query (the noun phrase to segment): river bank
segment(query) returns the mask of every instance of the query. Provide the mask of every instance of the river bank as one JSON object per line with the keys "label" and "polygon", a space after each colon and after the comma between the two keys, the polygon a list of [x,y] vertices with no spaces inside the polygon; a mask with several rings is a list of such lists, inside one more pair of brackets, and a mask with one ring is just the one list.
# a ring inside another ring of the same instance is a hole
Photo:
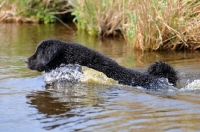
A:
{"label": "river bank", "polygon": [[197,0],[191,2],[190,0],[170,0],[166,1],[156,0],[152,1],[138,0],[107,1],[105,0],[87,0],[83,1],[73,0],[64,1],[66,0],[50,1],[46,0],[24,1],[15,0],[15,2],[11,4],[7,1],[0,4],[0,21],[4,22],[35,23],[44,23],[46,24],[66,21],[75,23],[78,30],[83,30],[87,31],[88,35],[97,36],[102,39],[109,37],[122,37],[132,48],[143,51],[168,50],[198,50],[200,47],[200,34],[199,30],[200,24],[200,15],[199,11],[200,7],[200,2]]}

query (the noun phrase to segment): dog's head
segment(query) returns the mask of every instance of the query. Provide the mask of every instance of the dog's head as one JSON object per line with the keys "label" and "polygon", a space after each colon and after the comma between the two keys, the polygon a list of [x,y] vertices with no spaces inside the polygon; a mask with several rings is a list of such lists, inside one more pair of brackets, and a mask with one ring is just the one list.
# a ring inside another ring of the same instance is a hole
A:
{"label": "dog's head", "polygon": [[46,71],[47,65],[49,63],[55,58],[58,53],[59,47],[60,47],[59,45],[59,41],[57,40],[46,40],[41,42],[40,42],[34,54],[30,57],[25,60],[26,65],[27,63],[28,68],[30,68],[32,70],[36,70],[40,72],[42,71]]}

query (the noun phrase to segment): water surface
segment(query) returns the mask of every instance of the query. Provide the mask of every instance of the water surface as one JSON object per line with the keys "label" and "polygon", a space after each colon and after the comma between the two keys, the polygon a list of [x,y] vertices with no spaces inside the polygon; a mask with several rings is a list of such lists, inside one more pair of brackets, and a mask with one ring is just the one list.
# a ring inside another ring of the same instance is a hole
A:
{"label": "water surface", "polygon": [[[25,132],[30,131],[92,131],[148,131],[152,132],[159,131],[200,131],[200,97],[199,92],[200,84],[198,80],[200,77],[200,66],[199,62],[200,54],[198,51],[188,52],[159,52],[143,53],[132,50],[128,44],[125,44],[123,40],[115,38],[115,39],[100,40],[95,37],[90,37],[84,32],[76,32],[74,27],[72,31],[61,25],[40,25],[34,24],[30,25],[10,24],[1,24],[0,27],[0,80],[0,131],[4,131],[8,132],[15,131]],[[185,88],[187,84],[195,80],[195,86],[191,85],[185,90],[177,92],[173,91],[149,91],[135,87],[131,87],[118,85],[109,85],[86,83],[75,83],[63,82],[56,85],[45,85],[42,74],[38,72],[29,70],[24,63],[24,59],[33,54],[38,43],[43,39],[56,38],[65,41],[71,41],[80,43],[98,51],[117,61],[121,65],[138,70],[143,71],[154,61],[162,60],[172,65],[179,72],[180,80],[177,87],[178,89]]]}

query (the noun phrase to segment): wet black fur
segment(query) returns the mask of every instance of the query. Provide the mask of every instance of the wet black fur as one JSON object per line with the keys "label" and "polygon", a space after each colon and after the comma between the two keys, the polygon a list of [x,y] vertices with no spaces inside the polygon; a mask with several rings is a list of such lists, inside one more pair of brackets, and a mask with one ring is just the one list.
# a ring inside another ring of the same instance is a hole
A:
{"label": "wet black fur", "polygon": [[178,79],[176,71],[169,65],[163,62],[156,62],[149,67],[146,73],[142,73],[135,70],[129,69],[118,65],[118,63],[104,55],[98,52],[76,43],[67,42],[63,42],[59,40],[51,39],[40,42],[34,54],[29,58],[24,62],[26,62],[28,67],[33,70],[49,72],[62,64],[77,64],[91,68],[96,70],[102,72],[107,75],[107,76],[116,80],[121,84],[129,85],[134,86],[141,86],[146,88],[150,88],[154,87],[158,82],[158,78],[162,78],[163,77],[168,78],[169,82],[175,85]]}

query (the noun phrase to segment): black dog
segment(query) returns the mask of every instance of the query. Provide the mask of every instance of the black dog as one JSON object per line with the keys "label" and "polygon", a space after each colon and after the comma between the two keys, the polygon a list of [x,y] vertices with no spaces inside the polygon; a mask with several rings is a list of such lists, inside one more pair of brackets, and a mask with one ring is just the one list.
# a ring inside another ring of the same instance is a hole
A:
{"label": "black dog", "polygon": [[62,64],[77,64],[91,68],[96,70],[102,72],[107,75],[107,76],[116,80],[121,84],[129,85],[134,86],[141,86],[147,88],[147,89],[156,87],[157,84],[160,83],[158,78],[162,78],[163,77],[168,79],[170,83],[171,83],[175,86],[178,79],[176,71],[170,66],[167,64],[163,62],[157,62],[150,66],[146,73],[142,73],[134,70],[128,69],[119,65],[118,64],[118,63],[104,55],[103,55],[98,52],[76,43],[64,42],[58,40],[52,39],[49,40],[41,41],[37,48],[35,53],[31,57],[26,60],[25,61],[25,62],[30,69],[39,71],[39,72],[43,71],[48,72],[55,68],[60,66]]}

